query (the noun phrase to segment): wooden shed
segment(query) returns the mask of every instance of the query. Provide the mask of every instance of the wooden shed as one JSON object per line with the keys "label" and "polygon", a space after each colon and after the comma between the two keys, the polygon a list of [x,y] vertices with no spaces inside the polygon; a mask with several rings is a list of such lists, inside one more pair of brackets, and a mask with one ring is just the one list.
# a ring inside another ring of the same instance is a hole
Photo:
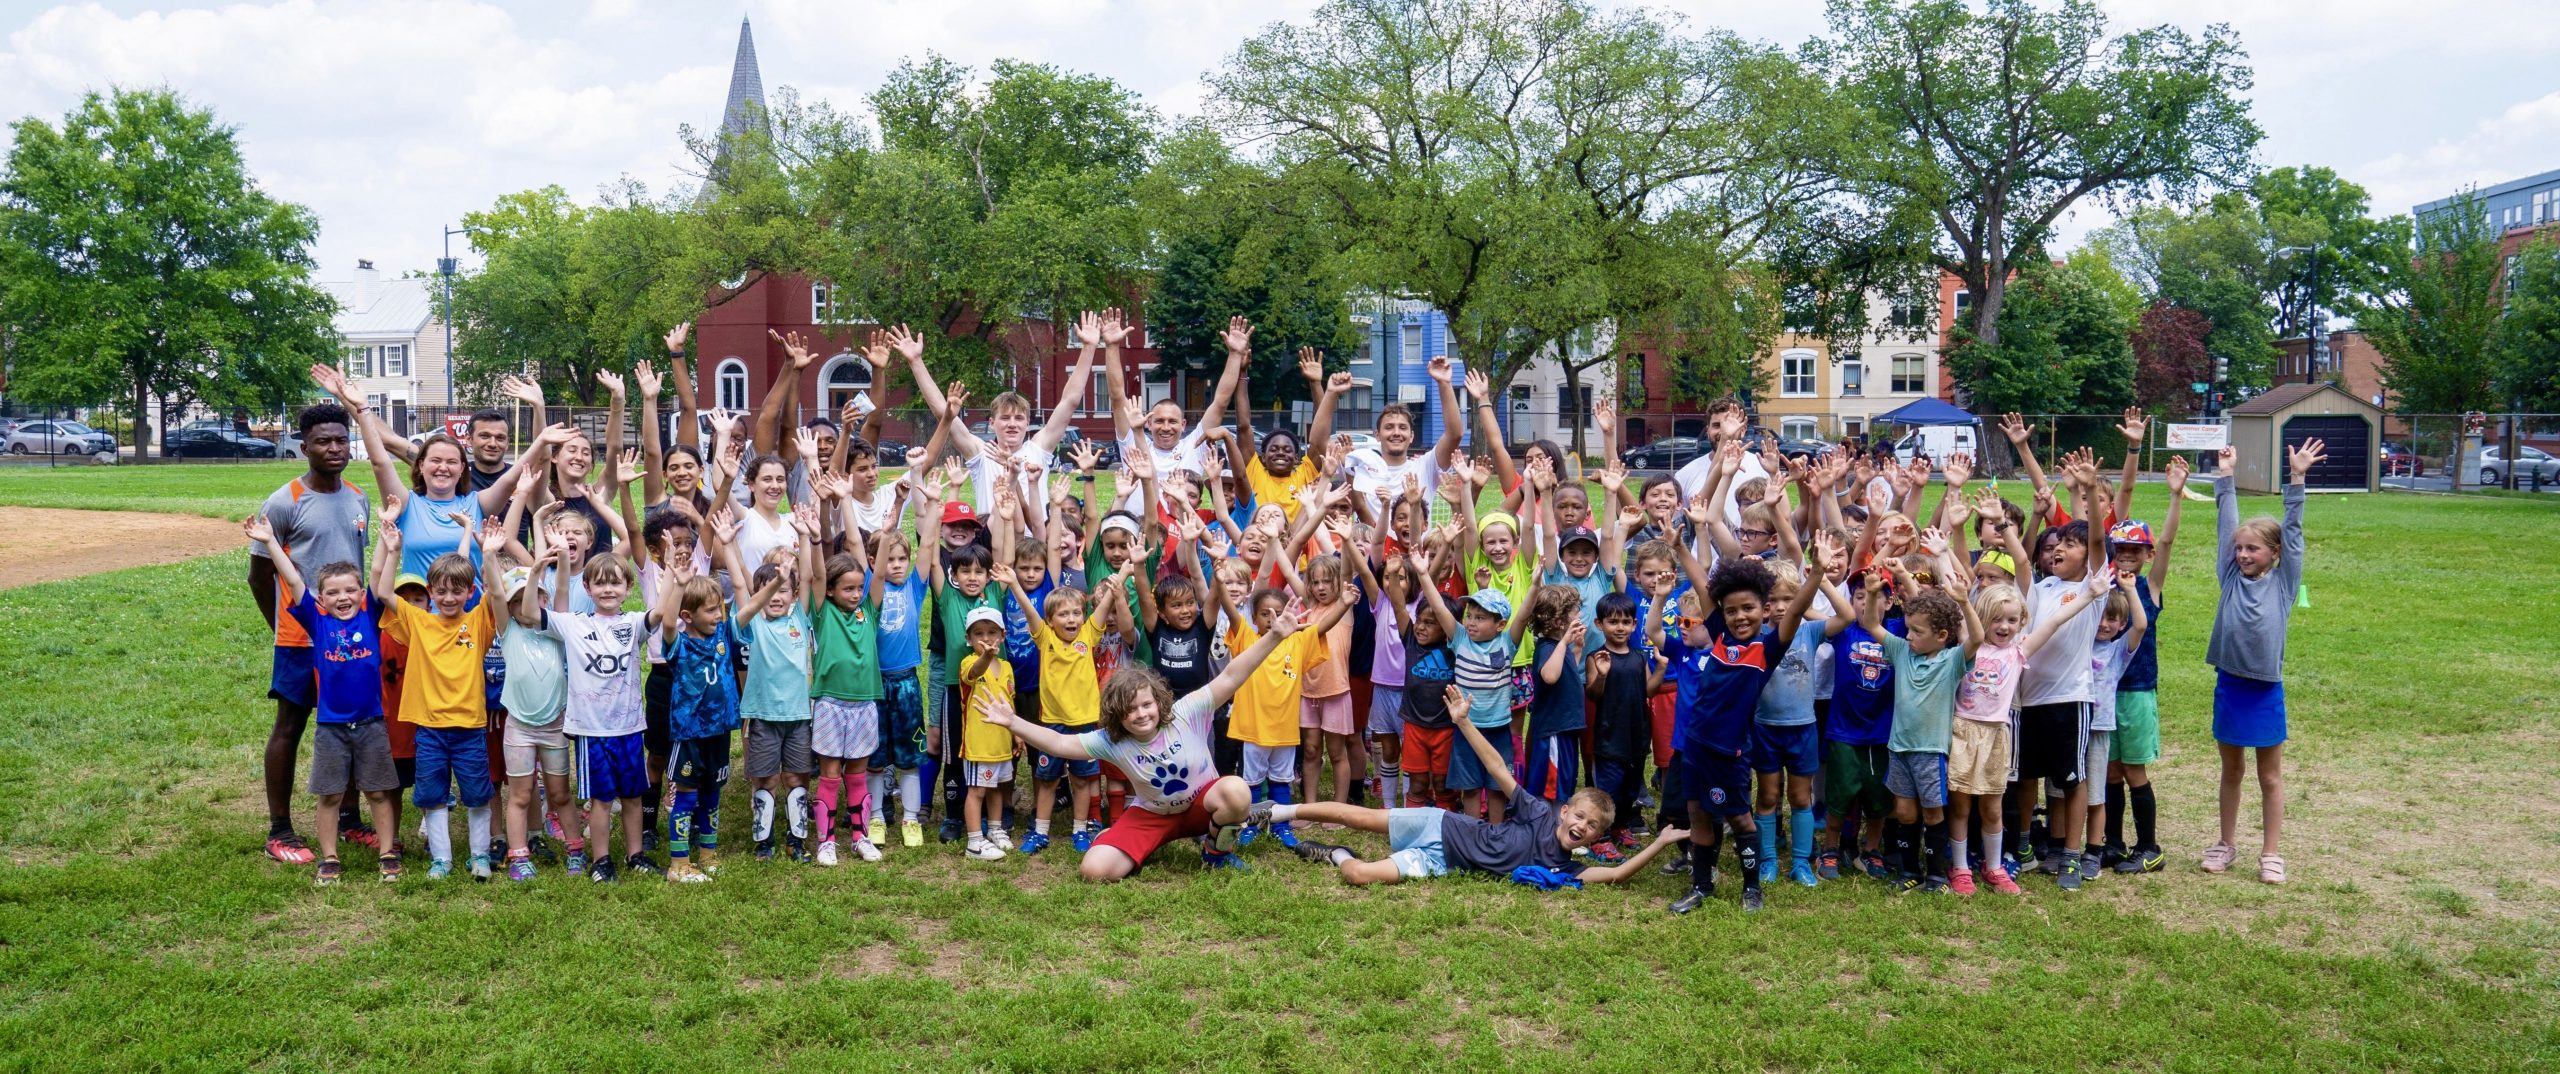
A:
{"label": "wooden shed", "polygon": [[2324,440],[2325,460],[2306,476],[2306,487],[2313,492],[2372,491],[2379,487],[2382,411],[2371,404],[2329,383],[2282,385],[2229,409],[2230,442],[2237,450],[2235,485],[2244,492],[2279,493],[2286,477],[2287,451],[2310,438]]}

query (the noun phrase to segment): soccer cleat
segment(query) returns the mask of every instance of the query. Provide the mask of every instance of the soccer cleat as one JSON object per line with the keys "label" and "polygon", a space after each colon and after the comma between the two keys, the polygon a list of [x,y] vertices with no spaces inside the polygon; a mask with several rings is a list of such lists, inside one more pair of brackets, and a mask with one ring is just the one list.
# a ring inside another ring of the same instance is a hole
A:
{"label": "soccer cleat", "polygon": [[281,835],[272,836],[266,843],[266,852],[269,857],[280,863],[297,865],[314,863],[316,856],[297,834],[287,832]]}
{"label": "soccer cleat", "polygon": [[642,843],[642,850],[643,854],[656,852],[660,847],[660,835],[654,825],[643,832]]}
{"label": "soccer cleat", "polygon": [[1051,841],[1047,834],[1035,831],[1026,835],[1021,847],[1021,853],[1026,856],[1037,855],[1048,847]]}
{"label": "soccer cleat", "polygon": [[1693,886],[1687,893],[1669,904],[1668,911],[1676,915],[1687,915],[1702,906],[1710,896],[1708,892]]}
{"label": "soccer cleat", "polygon": [[1241,856],[1233,853],[1217,853],[1213,852],[1202,855],[1204,868],[1215,871],[1251,872],[1251,867]]}
{"label": "soccer cleat", "polygon": [[2009,871],[1996,867],[1985,869],[1984,880],[1995,893],[2006,895],[2021,895],[2023,892]]}
{"label": "soccer cleat", "polygon": [[599,855],[586,874],[592,883],[601,884],[608,884],[617,881],[617,870],[614,862],[609,855]]}
{"label": "soccer cleat", "polygon": [[697,883],[706,882],[711,878],[699,870],[686,858],[672,858],[664,873],[665,878],[671,883]]}
{"label": "soccer cleat", "polygon": [[1946,893],[1951,889],[1947,880],[1932,876],[1922,882],[1918,890],[1921,894],[1942,895]]}
{"label": "soccer cleat", "polygon": [[535,879],[536,873],[534,864],[529,857],[515,857],[508,860],[508,879],[512,882],[529,882]]}
{"label": "soccer cleat", "polygon": [[1625,857],[1613,843],[1606,841],[1591,844],[1588,850],[1589,855],[1596,861],[1604,865],[1616,865],[1624,861]]}
{"label": "soccer cleat", "polygon": [[882,858],[882,853],[874,842],[868,838],[858,838],[853,845],[853,849],[856,855],[866,862],[879,862]]}
{"label": "soccer cleat", "polygon": [[315,886],[330,886],[337,883],[343,872],[342,862],[335,858],[321,859],[316,867]]}
{"label": "soccer cleat", "polygon": [[432,881],[445,879],[450,873],[452,869],[452,864],[450,860],[437,859],[430,862],[426,878]]}
{"label": "soccer cleat", "polygon": [[1819,886],[1820,880],[1816,867],[1808,860],[1798,859],[1793,862],[1790,871],[1790,879],[1801,886],[1810,888]]}
{"label": "soccer cleat", "polygon": [[341,827],[340,840],[370,849],[377,849],[381,840],[377,831],[368,824],[360,823]]}
{"label": "soccer cleat", "polygon": [[825,867],[833,867],[839,865],[838,844],[836,840],[831,838],[820,841],[816,853],[816,864]]}
{"label": "soccer cleat", "polygon": [[558,859],[558,854],[553,848],[551,842],[538,838],[530,840],[531,845],[530,849],[531,859],[537,863],[546,865],[556,863]]}
{"label": "soccer cleat", "polygon": [[805,841],[799,835],[786,838],[786,855],[790,861],[802,864],[808,864],[815,860]]}
{"label": "soccer cleat", "polygon": [[1094,843],[1097,833],[1092,828],[1080,828],[1072,833],[1072,844],[1076,852],[1081,855],[1090,851]]}
{"label": "soccer cleat", "polygon": [[1977,890],[1973,871],[1968,868],[1959,867],[1951,871],[1947,887],[1957,895],[1969,897],[1975,894]]}
{"label": "soccer cleat", "polygon": [[2148,873],[2161,871],[2165,866],[2165,856],[2157,847],[2139,849],[2126,863],[2137,866],[2131,871]]}
{"label": "soccer cleat", "polygon": [[1270,824],[1275,803],[1266,799],[1254,801],[1250,804],[1244,823],[1249,828],[1258,828]]}
{"label": "soccer cleat", "polygon": [[1257,826],[1249,823],[1242,826],[1234,841],[1234,847],[1239,848],[1251,845],[1259,835],[1261,829]]}
{"label": "soccer cleat", "polygon": [[1762,909],[1764,905],[1764,899],[1761,890],[1756,887],[1748,887],[1743,890],[1741,896],[1741,910],[1747,913],[1756,912]]}
{"label": "soccer cleat", "polygon": [[768,837],[757,841],[755,849],[755,858],[760,862],[768,862],[772,860],[776,851],[775,841]]}
{"label": "soccer cleat", "polygon": [[490,856],[486,854],[473,854],[468,861],[468,871],[475,881],[487,882],[493,876],[493,864]]}
{"label": "soccer cleat", "polygon": [[945,844],[962,841],[963,837],[960,819],[956,816],[945,816],[940,824],[938,841]]}
{"label": "soccer cleat", "polygon": [[1861,867],[1866,874],[1872,878],[1892,884],[1897,878],[1896,871],[1889,866],[1880,853],[1868,852],[1861,855],[1860,860]]}
{"label": "soccer cleat", "polygon": [[1839,876],[1840,853],[1836,848],[1823,850],[1818,857],[1817,872],[1820,878],[1826,880],[1836,880]]}
{"label": "soccer cleat", "polygon": [[2057,874],[2057,886],[2063,891],[2078,891],[2082,884],[2082,876],[2076,862],[2065,862],[2060,864],[2069,867],[2061,868]]}
{"label": "soccer cleat", "polygon": [[1895,895],[1906,894],[1919,890],[1922,886],[1922,881],[1917,877],[1904,875],[1892,878],[1887,882],[1890,889]]}
{"label": "soccer cleat", "polygon": [[707,876],[716,876],[718,871],[717,852],[716,848],[697,844],[693,849],[692,862],[696,870]]}
{"label": "soccer cleat", "polygon": [[1777,860],[1774,856],[1765,857],[1758,865],[1759,881],[1764,884],[1773,883],[1777,880],[1779,872],[1779,865]]}
{"label": "soccer cleat", "polygon": [[2130,851],[2124,846],[2117,844],[2107,844],[2100,847],[2097,855],[2103,868],[2111,870],[2116,869],[2120,864],[2131,856]]}
{"label": "soccer cleat", "polygon": [[923,846],[923,832],[922,825],[916,820],[906,820],[900,824],[900,837],[902,845],[909,848],[916,848]]}
{"label": "soccer cleat", "polygon": [[565,870],[569,876],[576,877],[586,875],[589,869],[589,858],[582,850],[573,850],[566,855]]}
{"label": "soccer cleat", "polygon": [[984,836],[970,839],[966,851],[966,856],[973,859],[988,861],[1001,860],[1006,856],[1006,852]]}
{"label": "soccer cleat", "polygon": [[1293,849],[1299,844],[1299,839],[1295,833],[1292,825],[1287,822],[1279,822],[1270,826],[1273,837],[1285,847]]}
{"label": "soccer cleat", "polygon": [[624,863],[624,868],[636,877],[663,876],[665,871],[652,859],[643,854],[631,854]]}
{"label": "soccer cleat", "polygon": [[1311,840],[1301,840],[1292,850],[1299,858],[1313,864],[1332,866],[1334,852],[1348,849],[1337,845]]}
{"label": "soccer cleat", "polygon": [[1665,859],[1660,871],[1667,875],[1684,875],[1689,871],[1687,850],[1682,846],[1661,856]]}

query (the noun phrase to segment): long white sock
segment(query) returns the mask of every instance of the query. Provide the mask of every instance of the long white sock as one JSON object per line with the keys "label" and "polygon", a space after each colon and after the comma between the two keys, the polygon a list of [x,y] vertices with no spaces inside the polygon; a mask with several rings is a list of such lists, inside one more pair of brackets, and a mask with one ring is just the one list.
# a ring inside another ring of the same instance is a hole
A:
{"label": "long white sock", "polygon": [[892,784],[890,771],[883,769],[868,772],[867,778],[870,795],[869,816],[877,818],[884,814],[889,801],[889,792]]}
{"label": "long white sock", "polygon": [[1381,761],[1377,769],[1377,781],[1382,804],[1387,809],[1399,808],[1401,801],[1402,782],[1399,765]]}
{"label": "long white sock", "polygon": [[775,801],[770,789],[759,788],[753,792],[751,813],[752,837],[758,843],[769,841],[773,835],[773,829]]}
{"label": "long white sock", "polygon": [[921,815],[921,798],[919,770],[915,768],[899,768],[897,772],[897,797],[900,804],[902,820],[906,822],[917,822]]}
{"label": "long white sock", "polygon": [[449,807],[439,807],[421,811],[421,833],[427,844],[431,861],[452,862],[452,852],[449,824]]}
{"label": "long white sock", "polygon": [[1276,803],[1271,806],[1270,819],[1272,823],[1282,823],[1292,821],[1298,808],[1295,804],[1283,803]]}
{"label": "long white sock", "polygon": [[1951,836],[1949,840],[1949,849],[1952,868],[1967,870],[1972,868],[1968,854],[1968,840]]}
{"label": "long white sock", "polygon": [[478,807],[468,807],[466,811],[469,848],[474,856],[484,856],[489,853],[492,841],[492,807],[485,805]]}

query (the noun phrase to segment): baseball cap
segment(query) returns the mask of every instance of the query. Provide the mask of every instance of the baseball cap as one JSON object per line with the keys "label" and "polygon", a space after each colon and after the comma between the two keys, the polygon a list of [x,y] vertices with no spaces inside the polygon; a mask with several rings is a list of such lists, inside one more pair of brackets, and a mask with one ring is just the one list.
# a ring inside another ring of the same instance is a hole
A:
{"label": "baseball cap", "polygon": [[954,501],[945,504],[941,518],[941,524],[947,526],[962,522],[977,523],[978,519],[973,509],[966,503]]}
{"label": "baseball cap", "polygon": [[519,596],[531,577],[531,568],[523,566],[514,566],[506,569],[502,576],[503,587],[506,601],[512,602]]}
{"label": "baseball cap", "polygon": [[1498,618],[1509,621],[1513,613],[1509,599],[1502,592],[1489,587],[1476,591],[1465,598],[1466,602],[1474,604]]}
{"label": "baseball cap", "polygon": [[1560,537],[1559,548],[1567,547],[1579,542],[1587,542],[1597,548],[1600,542],[1595,532],[1587,526],[1575,526],[1564,530]]}
{"label": "baseball cap", "polygon": [[413,586],[423,589],[430,588],[425,577],[413,572],[404,572],[395,577],[394,592]]}
{"label": "baseball cap", "polygon": [[2148,524],[2139,520],[2127,519],[2119,522],[2108,530],[2107,537],[2109,545],[2136,545],[2148,547],[2154,544],[2152,531]]}
{"label": "baseball cap", "polygon": [[994,625],[1001,629],[1005,626],[1002,612],[992,607],[980,607],[969,612],[964,622],[964,632],[982,623]]}

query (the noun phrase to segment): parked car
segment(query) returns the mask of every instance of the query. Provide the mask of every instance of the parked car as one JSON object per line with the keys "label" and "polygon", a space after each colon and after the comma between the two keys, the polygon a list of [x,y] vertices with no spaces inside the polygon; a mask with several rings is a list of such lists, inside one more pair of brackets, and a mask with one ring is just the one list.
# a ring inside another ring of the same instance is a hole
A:
{"label": "parked car", "polygon": [[60,419],[41,419],[19,423],[6,437],[6,450],[13,455],[29,453],[71,455],[111,454],[118,449],[113,437],[77,421]]}
{"label": "parked car", "polygon": [[1820,456],[1834,449],[1834,445],[1822,440],[1781,436],[1763,427],[1751,429],[1744,442],[1745,451],[1755,453],[1760,452],[1762,443],[1774,438],[1781,456],[1788,459],[1807,459]]}
{"label": "parked car", "polygon": [[[2560,481],[2560,460],[2536,447],[2524,446],[2520,460],[2514,467],[2519,483],[2531,483],[2538,479],[2544,485]],[[2484,486],[2503,484],[2504,476],[2510,468],[2505,454],[2500,446],[2490,446],[2482,450],[2479,483]]]}
{"label": "parked car", "polygon": [[277,444],[261,438],[245,436],[227,427],[217,428],[183,428],[170,432],[163,446],[163,456],[175,458],[277,458]]}
{"label": "parked car", "polygon": [[887,468],[905,467],[906,456],[913,446],[902,440],[884,437],[874,446],[879,466]]}
{"label": "parked car", "polygon": [[1623,452],[1621,458],[1628,468],[1634,470],[1675,470],[1706,452],[1706,442],[1700,438],[1675,436],[1655,441]]}
{"label": "parked car", "polygon": [[2423,462],[2406,445],[2386,442],[2381,445],[2382,455],[2381,461],[2383,476],[2401,476],[2416,477],[2423,476]]}

